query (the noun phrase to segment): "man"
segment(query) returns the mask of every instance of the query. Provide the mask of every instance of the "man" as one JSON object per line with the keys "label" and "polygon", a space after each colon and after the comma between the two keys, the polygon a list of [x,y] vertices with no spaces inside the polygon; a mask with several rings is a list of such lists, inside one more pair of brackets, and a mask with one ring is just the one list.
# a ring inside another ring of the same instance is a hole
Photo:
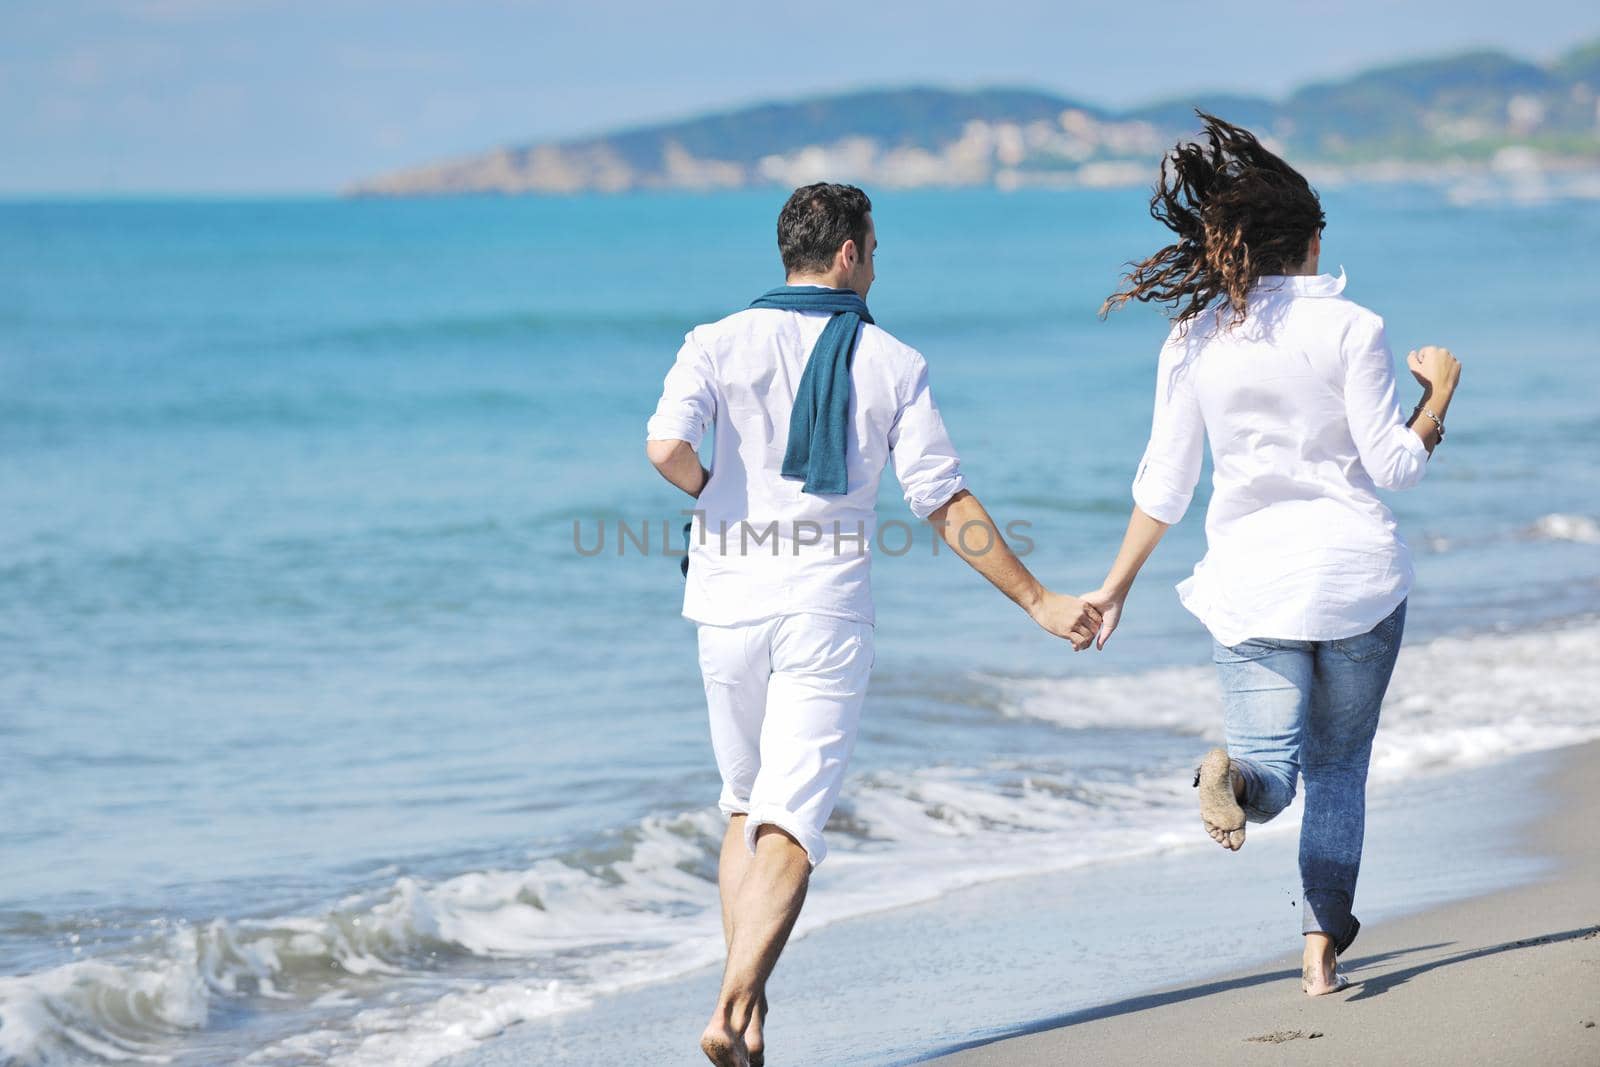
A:
{"label": "man", "polygon": [[[728,958],[718,1002],[701,1040],[710,1061],[728,1067],[762,1064],[766,982],[802,908],[810,873],[827,852],[822,833],[852,749],[873,658],[874,617],[870,586],[870,547],[876,532],[875,502],[882,469],[890,460],[915,515],[932,521],[951,548],[1048,631],[1084,649],[1100,627],[1099,612],[1081,600],[1046,590],[1014,554],[967,484],[931,394],[924,357],[873,324],[864,300],[874,280],[875,231],[868,197],[852,185],[818,184],[797,189],[779,214],[778,243],[788,282],[739,313],[688,332],[648,427],[647,456],[668,481],[697,499],[683,614],[699,624],[699,653],[728,827],[720,854],[719,885]],[[707,427],[716,425],[713,470],[703,469],[696,450]]]}

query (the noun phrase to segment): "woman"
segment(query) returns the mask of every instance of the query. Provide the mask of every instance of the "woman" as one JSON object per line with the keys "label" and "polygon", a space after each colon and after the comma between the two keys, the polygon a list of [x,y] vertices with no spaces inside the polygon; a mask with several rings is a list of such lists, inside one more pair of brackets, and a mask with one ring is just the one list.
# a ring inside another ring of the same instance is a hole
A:
{"label": "woman", "polygon": [[1134,483],[1135,506],[1121,550],[1101,589],[1085,597],[1104,612],[1098,647],[1111,636],[1136,575],[1166,530],[1185,514],[1202,466],[1202,435],[1211,442],[1214,490],[1206,520],[1208,553],[1178,589],[1182,603],[1210,629],[1223,692],[1226,748],[1209,752],[1197,774],[1202,819],[1209,835],[1229,851],[1243,846],[1246,821],[1267,822],[1290,804],[1300,775],[1307,791],[1299,858],[1303,890],[1303,992],[1319,996],[1347,986],[1335,963],[1360,928],[1351,910],[1362,848],[1367,770],[1380,708],[1400,643],[1413,573],[1408,550],[1378,492],[1416,486],[1444,432],[1444,421],[1460,373],[1449,351],[1431,346],[1410,353],[1407,364],[1424,392],[1409,420],[1401,415],[1391,354],[1380,317],[1341,296],[1345,280],[1318,273],[1324,213],[1308,181],[1246,131],[1203,113],[1205,144],[1180,144],[1164,163],[1150,210],[1177,239],[1133,268],[1101,313],[1134,300],[1166,304],[1176,311],[1174,327],[1160,354],[1151,437]]}

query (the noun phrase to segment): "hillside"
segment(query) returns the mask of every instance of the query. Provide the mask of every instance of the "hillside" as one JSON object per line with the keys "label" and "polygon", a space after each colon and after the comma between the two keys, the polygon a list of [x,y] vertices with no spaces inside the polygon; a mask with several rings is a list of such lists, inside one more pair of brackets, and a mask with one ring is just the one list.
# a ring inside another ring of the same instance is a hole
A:
{"label": "hillside", "polygon": [[1282,98],[1200,93],[1118,112],[1042,91],[1003,88],[963,91],[926,87],[876,90],[759,105],[588,138],[502,147],[485,154],[413,168],[356,182],[349,191],[356,195],[503,194],[791,186],[825,177],[856,180],[882,187],[994,185],[1103,185],[1148,180],[1151,164],[1174,140],[1194,130],[1193,109],[1197,105],[1258,130],[1305,162],[1345,167],[1508,164],[1525,169],[1545,164],[1590,169],[1600,167],[1600,43],[1594,41],[1543,67],[1498,52],[1477,52],[1378,67],[1341,80],[1308,85]]}

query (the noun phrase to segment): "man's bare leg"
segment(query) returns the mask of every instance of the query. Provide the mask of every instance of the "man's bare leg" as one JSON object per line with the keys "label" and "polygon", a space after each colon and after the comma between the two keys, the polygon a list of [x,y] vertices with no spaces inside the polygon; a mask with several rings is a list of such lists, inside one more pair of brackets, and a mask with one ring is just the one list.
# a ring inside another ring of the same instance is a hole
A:
{"label": "man's bare leg", "polygon": [[726,943],[731,945],[732,937],[733,906],[740,886],[753,858],[745,843],[746,814],[734,814],[730,818],[720,847],[718,877],[722,924]]}
{"label": "man's bare leg", "polygon": [[[719,891],[722,921],[726,943],[731,947],[733,935],[733,908],[738,890],[753,859],[745,841],[746,815],[736,814],[731,817],[722,842],[719,859]],[[744,1032],[746,1048],[752,1067],[760,1067],[764,1062],[764,1044],[763,1027],[768,1008],[764,992]]]}
{"label": "man's bare leg", "polygon": [[[769,824],[758,829],[755,855],[750,859],[727,916],[732,928],[728,960],[716,1008],[702,1036],[702,1050],[717,1067],[749,1067],[750,1055],[744,1036],[764,996],[766,982],[775,966],[803,906],[811,868],[805,850],[789,835]],[[723,856],[729,851],[725,837]]]}

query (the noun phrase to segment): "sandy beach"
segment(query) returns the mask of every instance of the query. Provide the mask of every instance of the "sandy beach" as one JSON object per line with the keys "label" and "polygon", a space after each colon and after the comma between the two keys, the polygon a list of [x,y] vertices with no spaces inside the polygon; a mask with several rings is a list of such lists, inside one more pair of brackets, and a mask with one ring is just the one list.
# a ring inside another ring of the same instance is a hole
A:
{"label": "sandy beach", "polygon": [[1548,789],[1553,799],[1523,837],[1504,841],[1508,852],[1539,851],[1556,861],[1550,873],[1533,884],[1437,908],[1366,928],[1344,964],[1353,984],[1347,992],[1313,1001],[1297,992],[1298,952],[1214,979],[1191,982],[1042,1021],[1027,1032],[969,1047],[933,1061],[953,1067],[1081,1063],[1529,1064],[1600,1065],[1600,774],[1600,744],[1591,743],[1562,754],[1551,770],[1530,781],[1506,780],[1507,798]]}

